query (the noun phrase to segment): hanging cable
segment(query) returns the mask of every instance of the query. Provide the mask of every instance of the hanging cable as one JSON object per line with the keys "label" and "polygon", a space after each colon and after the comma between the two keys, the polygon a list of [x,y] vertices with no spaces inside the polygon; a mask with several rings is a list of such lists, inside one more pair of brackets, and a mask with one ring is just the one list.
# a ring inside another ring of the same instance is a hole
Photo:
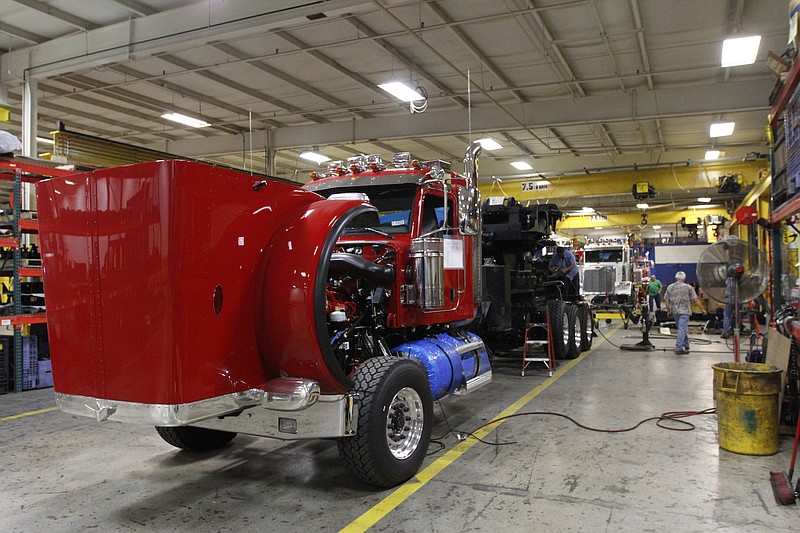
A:
{"label": "hanging cable", "polygon": [[420,101],[420,100],[409,101],[410,113],[422,113],[427,110],[428,104],[428,94],[426,89],[421,86],[417,86],[416,90],[424,99]]}

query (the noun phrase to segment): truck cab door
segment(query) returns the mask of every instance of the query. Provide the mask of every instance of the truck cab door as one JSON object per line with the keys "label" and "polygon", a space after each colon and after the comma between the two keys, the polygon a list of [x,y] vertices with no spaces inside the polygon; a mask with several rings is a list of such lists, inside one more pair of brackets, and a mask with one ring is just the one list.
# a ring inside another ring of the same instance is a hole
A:
{"label": "truck cab door", "polygon": [[446,310],[456,308],[461,302],[461,297],[467,287],[466,266],[468,258],[466,254],[468,249],[465,242],[465,237],[453,229],[457,227],[455,195],[448,194],[445,214],[445,204],[442,190],[424,190],[421,200],[421,205],[418,228],[415,232],[415,237],[423,239],[441,239],[443,256],[442,297],[440,309]]}

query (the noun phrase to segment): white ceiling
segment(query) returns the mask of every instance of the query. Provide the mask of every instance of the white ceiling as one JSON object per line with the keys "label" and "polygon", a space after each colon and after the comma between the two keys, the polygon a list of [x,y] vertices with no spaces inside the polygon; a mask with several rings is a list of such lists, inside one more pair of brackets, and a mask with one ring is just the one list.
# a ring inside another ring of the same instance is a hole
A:
{"label": "white ceiling", "polygon": [[[19,135],[24,76],[38,80],[39,135],[45,136],[60,120],[71,130],[176,153],[265,170],[267,149],[276,150],[275,175],[303,181],[313,165],[298,159],[299,152],[312,147],[337,160],[359,153],[410,151],[418,158],[461,161],[468,139],[490,135],[505,146],[497,152],[483,152],[482,175],[519,176],[508,162],[523,158],[546,177],[586,170],[640,166],[700,159],[713,146],[735,160],[753,152],[767,153],[765,129],[769,95],[776,80],[766,66],[767,51],[785,52],[788,32],[788,3],[776,0],[327,0],[228,0],[0,0],[0,79],[13,113],[13,122],[0,126]],[[752,66],[720,68],[721,42],[726,36],[761,34],[759,58]],[[417,115],[375,86],[389,80],[403,80],[424,87],[429,95],[427,111]],[[190,129],[159,118],[169,109],[200,117],[213,124],[210,128]],[[708,136],[708,125],[720,120],[737,122],[734,135],[714,140]],[[471,99],[471,135],[467,101]],[[473,81],[468,93],[467,71]]]}

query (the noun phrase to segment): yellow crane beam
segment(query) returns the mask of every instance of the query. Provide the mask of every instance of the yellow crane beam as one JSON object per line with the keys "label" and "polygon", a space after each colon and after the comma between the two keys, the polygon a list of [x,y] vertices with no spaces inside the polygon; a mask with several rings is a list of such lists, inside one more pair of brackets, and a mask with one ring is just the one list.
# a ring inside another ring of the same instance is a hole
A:
{"label": "yellow crane beam", "polygon": [[[567,231],[603,227],[621,227],[633,230],[639,229],[642,219],[642,211],[632,211],[627,213],[611,214],[603,217],[591,216],[569,216],[558,223],[558,232]],[[698,217],[703,221],[707,215],[721,214],[730,219],[725,208],[675,210],[653,210],[647,212],[648,225],[660,225],[665,226],[677,224],[684,216],[687,223],[695,223]]]}
{"label": "yellow crane beam", "polygon": [[626,195],[632,199],[632,188],[635,183],[646,181],[655,188],[657,193],[661,194],[671,191],[689,192],[698,189],[716,189],[719,183],[718,178],[725,175],[735,174],[742,176],[744,185],[748,186],[761,182],[760,176],[769,165],[765,160],[693,164],[689,163],[681,165],[675,164],[662,168],[595,173],[548,178],[531,177],[516,179],[505,178],[501,182],[494,180],[481,184],[479,187],[484,198],[491,196],[512,196],[522,202],[531,200],[541,204],[563,199],[579,199],[593,196]]}

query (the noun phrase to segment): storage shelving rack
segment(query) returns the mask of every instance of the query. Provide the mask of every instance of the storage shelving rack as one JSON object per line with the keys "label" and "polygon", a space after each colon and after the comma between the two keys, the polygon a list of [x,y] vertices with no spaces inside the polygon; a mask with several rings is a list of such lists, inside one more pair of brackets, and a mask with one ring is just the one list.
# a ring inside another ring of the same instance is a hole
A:
{"label": "storage shelving rack", "polygon": [[[13,213],[11,219],[12,237],[0,237],[0,246],[13,249],[12,287],[12,315],[0,317],[0,325],[13,326],[14,338],[14,391],[21,392],[23,385],[22,329],[25,325],[46,323],[46,313],[22,313],[22,278],[33,277],[42,278],[43,267],[23,267],[20,247],[24,233],[37,233],[39,223],[35,220],[22,218],[22,183],[34,183],[44,179],[75,174],[75,170],[61,169],[45,161],[22,158],[0,158],[0,179],[13,181]],[[0,376],[0,386],[4,386],[8,381],[8,376]],[[4,372],[5,365],[0,364],[0,372]]]}
{"label": "storage shelving rack", "polygon": [[771,237],[773,262],[773,305],[776,310],[787,302],[783,286],[782,222],[800,213],[800,91],[798,87],[800,80],[800,61],[795,61],[789,74],[773,101],[770,117],[770,123],[772,180],[770,199],[770,221],[773,225]]}

